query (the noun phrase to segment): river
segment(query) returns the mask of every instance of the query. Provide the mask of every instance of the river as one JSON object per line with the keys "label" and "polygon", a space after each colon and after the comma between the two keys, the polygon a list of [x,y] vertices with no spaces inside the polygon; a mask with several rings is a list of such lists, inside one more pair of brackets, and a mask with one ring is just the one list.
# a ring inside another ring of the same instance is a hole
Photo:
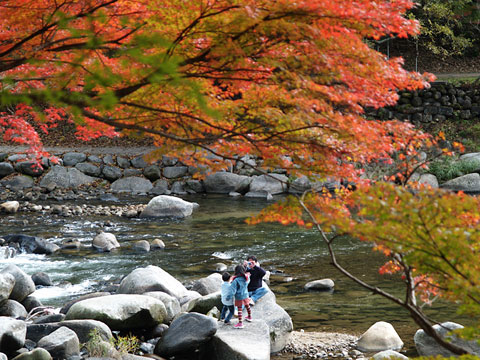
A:
{"label": "river", "polygon": [[[0,266],[13,262],[29,274],[41,271],[48,273],[56,286],[37,290],[35,294],[45,305],[59,306],[73,297],[88,292],[105,289],[111,282],[117,282],[135,268],[153,264],[161,267],[185,283],[212,273],[215,263],[222,262],[230,266],[244,260],[249,253],[256,255],[264,268],[277,273],[272,279],[271,288],[276,293],[278,302],[292,316],[295,330],[341,332],[359,335],[378,320],[392,323],[404,342],[408,355],[414,354],[413,335],[418,327],[410,319],[407,312],[378,296],[371,294],[341,275],[330,265],[326,248],[322,243],[316,231],[297,227],[274,224],[247,225],[244,221],[247,217],[257,213],[268,204],[264,199],[238,198],[209,195],[205,196],[185,196],[185,200],[198,202],[200,206],[191,217],[183,220],[134,219],[114,217],[74,217],[68,218],[56,216],[45,217],[30,214],[2,215],[2,234],[20,233],[49,239],[59,244],[68,239],[78,240],[86,246],[90,244],[97,231],[101,229],[115,234],[122,247],[119,251],[103,254],[88,250],[75,250],[63,251],[51,256],[23,254],[8,260],[0,259]],[[383,255],[372,252],[371,244],[345,238],[337,241],[335,248],[339,262],[362,279],[402,297],[402,286],[397,277],[379,275],[377,269],[384,261]],[[161,238],[166,244],[165,250],[146,253],[137,253],[129,249],[133,241]],[[452,306],[442,302],[437,302],[427,311],[440,321],[450,320],[462,323]],[[303,287],[308,281],[330,277],[336,284],[333,292],[305,292]],[[150,198],[144,197],[121,199],[121,203],[147,203]]]}

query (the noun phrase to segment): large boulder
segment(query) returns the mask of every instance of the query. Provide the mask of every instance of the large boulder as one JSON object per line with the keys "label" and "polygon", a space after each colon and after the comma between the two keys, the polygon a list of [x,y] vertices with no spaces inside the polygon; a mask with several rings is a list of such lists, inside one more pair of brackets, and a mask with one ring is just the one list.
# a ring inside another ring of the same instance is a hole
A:
{"label": "large boulder", "polygon": [[[455,335],[450,333],[451,331],[463,328],[462,325],[452,322],[445,322],[433,326],[434,330],[444,339],[448,340],[454,344],[464,348],[467,352],[476,356],[480,356],[480,345],[476,340],[468,341],[459,338]],[[444,357],[452,357],[456,355],[440,346],[433,338],[424,332],[424,330],[420,329],[414,334],[414,341],[417,351],[420,356],[433,357],[439,356]]]}
{"label": "large boulder", "polygon": [[270,348],[270,335],[268,325],[262,320],[254,320],[252,323],[244,322],[246,335],[239,335],[239,331],[231,326],[221,323],[209,346],[211,347],[210,354],[212,354],[211,360],[269,360],[271,351]]}
{"label": "large boulder", "polygon": [[0,317],[0,352],[11,353],[20,348],[24,345],[26,337],[26,323],[20,320],[16,320],[8,317]]}
{"label": "large boulder", "polygon": [[15,319],[21,318],[25,319],[26,318],[28,314],[24,306],[18,302],[14,300],[7,300],[6,302],[1,305],[0,306],[0,316],[7,316],[13,318],[17,318]]}
{"label": "large boulder", "polygon": [[128,330],[152,327],[163,322],[167,315],[163,302],[149,296],[126,294],[121,294],[88,299],[81,301],[73,305],[66,314],[65,320],[91,319],[103,322],[113,330]]}
{"label": "large boulder", "polygon": [[163,302],[165,306],[167,315],[164,322],[169,323],[172,321],[175,316],[181,312],[181,307],[178,299],[164,292],[160,291],[153,291],[151,292],[147,292],[142,295],[144,295],[153,297]]}
{"label": "large boulder", "polygon": [[[266,322],[269,328],[270,340],[270,349],[272,353],[281,351],[285,347],[289,340],[293,329],[293,324],[291,319],[287,312],[280,306],[276,302],[275,295],[268,289],[268,293],[258,300],[252,308],[252,316],[254,320],[260,319]],[[266,284],[262,285],[267,288]]]}
{"label": "large boulder", "polygon": [[207,314],[213,307],[217,307],[218,310],[222,308],[221,296],[221,292],[219,291],[214,293],[203,296],[192,300],[188,302],[185,306],[187,312],[194,312],[203,314]]}
{"label": "large boulder", "polygon": [[40,339],[38,343],[38,347],[42,348],[48,351],[51,355],[54,360],[62,360],[70,358],[72,356],[79,355],[80,349],[80,345],[79,340],[76,334],[71,330],[65,327],[61,327],[52,333]]}
{"label": "large boulder", "polygon": [[54,165],[50,170],[42,179],[40,182],[40,187],[47,187],[52,184],[59,188],[77,188],[83,185],[89,185],[96,181],[97,179],[93,177],[86,175],[77,169],[75,168],[66,168],[62,166]]}
{"label": "large boulder", "polygon": [[8,234],[3,237],[7,243],[13,243],[17,244],[19,249],[24,252],[28,253],[39,254],[45,254],[49,255],[55,252],[58,248],[58,246],[43,239],[38,237],[20,234]]}
{"label": "large boulder", "polygon": [[159,195],[150,200],[146,207],[143,211],[140,216],[143,217],[172,217],[183,218],[191,215],[193,211],[199,204],[188,202],[177,197],[165,195]]}
{"label": "large boulder", "polygon": [[114,234],[110,233],[101,232],[93,238],[92,246],[97,250],[103,252],[109,252],[115,249],[120,247],[120,245],[117,240]]}
{"label": "large boulder", "polygon": [[15,284],[12,290],[9,298],[16,301],[21,302],[29,295],[35,291],[35,287],[34,283],[29,275],[28,275],[14,264],[11,264],[6,267],[0,271],[1,274],[11,274],[15,279]]}
{"label": "large boulder", "polygon": [[218,193],[227,194],[233,192],[243,193],[247,191],[251,182],[251,178],[247,176],[238,175],[233,173],[227,172],[218,172],[207,176],[204,181],[205,191],[208,193]]}
{"label": "large boulder", "polygon": [[20,190],[33,187],[34,183],[34,181],[31,176],[21,175],[17,175],[7,179],[4,179],[0,182],[3,186],[11,188],[13,190]]}
{"label": "large boulder", "polygon": [[213,273],[207,277],[195,280],[191,289],[192,290],[196,291],[202,295],[207,295],[215,292],[220,291],[223,280],[222,279],[222,275],[218,273]]}
{"label": "large boulder", "polygon": [[8,273],[0,273],[0,305],[4,303],[8,300],[13,289],[15,284],[15,278],[12,274]]}
{"label": "large boulder", "polygon": [[357,343],[357,347],[360,351],[367,352],[379,351],[388,350],[400,350],[403,346],[403,342],[391,324],[386,322],[381,321],[374,324],[359,338]]}
{"label": "large boulder", "polygon": [[103,340],[108,340],[112,338],[112,334],[110,328],[105,323],[95,320],[85,319],[83,320],[68,320],[56,322],[42,323],[28,324],[26,338],[35,342],[37,342],[43,337],[52,333],[62,327],[66,327],[73,331],[77,334],[78,338],[81,343],[86,343],[90,338],[91,331],[96,331]]}
{"label": "large boulder", "polygon": [[135,194],[142,193],[148,193],[153,187],[152,183],[148,180],[142,177],[130,176],[131,177],[122,178],[115,181],[111,184],[111,190],[115,192],[127,192]]}
{"label": "large boulder", "polygon": [[36,348],[31,351],[22,353],[11,360],[52,360],[52,357],[48,351],[42,348]]}
{"label": "large boulder", "polygon": [[285,175],[277,174],[273,174],[254,176],[250,184],[250,192],[260,192],[265,191],[273,195],[283,193],[287,191],[287,185],[288,179]]}
{"label": "large boulder", "polygon": [[123,294],[141,294],[153,291],[161,291],[175,297],[180,300],[184,296],[188,295],[188,290],[174,277],[159,267],[151,265],[144,268],[138,268],[134,270],[122,280],[116,293]]}
{"label": "large boulder", "polygon": [[164,334],[157,344],[154,353],[159,356],[168,357],[183,354],[187,354],[191,353],[197,349],[203,344],[207,343],[217,331],[217,321],[211,317],[196,313],[189,313],[180,316],[174,320],[169,328]]}
{"label": "large boulder", "polygon": [[471,173],[451,180],[444,183],[440,186],[441,188],[456,191],[462,191],[468,193],[473,193],[480,192],[480,174],[476,173]]}

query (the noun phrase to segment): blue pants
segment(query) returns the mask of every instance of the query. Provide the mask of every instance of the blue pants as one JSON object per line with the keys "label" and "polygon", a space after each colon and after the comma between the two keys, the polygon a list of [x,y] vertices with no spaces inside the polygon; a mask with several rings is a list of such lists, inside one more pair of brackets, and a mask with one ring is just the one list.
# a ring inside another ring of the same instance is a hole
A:
{"label": "blue pants", "polygon": [[[223,305],[220,317],[220,321],[221,320],[225,319],[226,324],[227,323],[230,321],[234,314],[234,305]],[[228,315],[227,313],[228,310]]]}
{"label": "blue pants", "polygon": [[263,287],[261,287],[251,292],[249,292],[249,297],[256,303],[258,299],[259,299],[269,292]]}

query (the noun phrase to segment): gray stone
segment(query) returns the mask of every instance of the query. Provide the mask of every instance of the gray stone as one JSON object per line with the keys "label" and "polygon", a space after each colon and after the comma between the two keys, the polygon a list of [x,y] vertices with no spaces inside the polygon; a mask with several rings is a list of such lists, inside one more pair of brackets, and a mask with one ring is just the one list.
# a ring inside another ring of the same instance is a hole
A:
{"label": "gray stone", "polygon": [[185,188],[184,184],[185,185],[183,181],[177,181],[173,183],[171,189],[171,193],[179,195],[184,195],[188,194]]}
{"label": "gray stone", "polygon": [[87,160],[92,163],[98,164],[102,164],[103,162],[103,160],[99,157],[95,155],[92,155],[88,156]]}
{"label": "gray stone", "polygon": [[203,184],[200,180],[193,180],[191,179],[186,181],[186,185],[185,186],[187,190],[189,189],[195,192],[196,193],[201,193],[205,192],[205,190]]}
{"label": "gray stone", "polygon": [[180,306],[181,304],[183,310],[184,306],[184,305],[188,304],[191,301],[198,298],[203,297],[197,292],[192,290],[188,290],[186,294],[183,296],[179,298]]}
{"label": "gray stone", "polygon": [[43,167],[38,163],[34,161],[23,161],[15,164],[15,168],[17,172],[27,175],[37,177],[43,174]]}
{"label": "gray stone", "polygon": [[0,161],[3,161],[8,158],[8,154],[6,153],[1,153],[0,151]]}
{"label": "gray stone", "polygon": [[108,292],[93,292],[95,293],[91,293],[83,295],[75,299],[68,302],[60,309],[60,313],[62,314],[66,314],[70,308],[72,306],[76,303],[87,299],[100,297],[112,295]]}
{"label": "gray stone", "polygon": [[267,191],[262,190],[260,191],[250,191],[245,194],[245,197],[256,198],[263,198],[268,200],[272,200],[273,198],[272,194],[271,194]]}
{"label": "gray stone", "polygon": [[169,185],[167,181],[165,180],[158,180],[153,184],[153,188],[148,192],[155,195],[167,195],[171,193],[169,189]]}
{"label": "gray stone", "polygon": [[143,211],[140,216],[143,217],[174,217],[183,218],[191,215],[193,211],[198,205],[198,204],[185,201],[179,198],[173,196],[163,195],[159,195],[150,200],[146,207]]}
{"label": "gray stone", "polygon": [[113,295],[88,299],[75,303],[68,311],[66,315],[66,320],[90,319],[100,321],[104,323],[113,330],[131,330],[152,327],[163,322],[167,315],[165,306],[162,301],[156,299],[150,296],[129,294],[118,294]]}
{"label": "gray stone", "polygon": [[8,273],[0,273],[0,305],[6,302],[9,298],[15,284],[15,278],[12,274]]}
{"label": "gray stone", "polygon": [[52,333],[40,339],[38,343],[38,347],[42,348],[48,351],[51,355],[53,359],[57,359],[62,360],[67,359],[72,356],[79,355],[80,349],[79,339],[75,333],[71,330],[66,327],[61,327]]}
{"label": "gray stone", "polygon": [[456,191],[462,191],[467,193],[472,192],[480,192],[480,175],[477,173],[471,173],[451,180],[444,183],[440,186],[441,188]]}
{"label": "gray stone", "polygon": [[23,353],[12,359],[14,360],[52,360],[52,357],[48,351],[42,348],[36,348],[31,351]]}
{"label": "gray stone", "polygon": [[308,177],[304,176],[301,176],[301,177],[294,179],[291,183],[289,188],[289,192],[292,193],[300,194],[311,189],[312,188],[312,184]]}
{"label": "gray stone", "polygon": [[30,176],[20,175],[16,175],[11,178],[2,180],[1,183],[3,186],[8,187],[13,190],[22,190],[26,188],[30,188],[34,185],[34,181]]}
{"label": "gray stone", "polygon": [[171,296],[164,292],[160,291],[153,291],[144,293],[144,295],[153,297],[163,302],[165,306],[166,310],[166,318],[163,320],[167,323],[170,323],[176,315],[181,312],[181,307],[179,302],[177,298]]}
{"label": "gray stone", "polygon": [[74,166],[78,163],[83,162],[86,160],[87,156],[83,153],[70,152],[63,155],[63,162],[64,166]]}
{"label": "gray stone", "polygon": [[130,161],[133,167],[138,168],[142,168],[142,169],[147,167],[148,165],[145,161],[143,155],[141,156],[136,157]]}
{"label": "gray stone", "polygon": [[220,291],[216,291],[218,292],[208,294],[192,300],[187,303],[184,308],[188,312],[193,312],[197,313],[206,314],[213,308],[216,307],[222,309],[221,295]]}
{"label": "gray stone", "polygon": [[188,167],[184,166],[174,166],[172,167],[167,167],[163,168],[163,175],[165,178],[172,179],[182,177],[186,175],[188,171]]}
{"label": "gray stone", "polygon": [[247,191],[250,184],[251,180],[248,176],[243,176],[228,172],[218,172],[207,176],[204,181],[205,191],[208,193],[220,193],[227,194],[233,191],[236,192],[243,193]]}
{"label": "gray stone", "polygon": [[288,179],[285,175],[277,174],[269,174],[267,175],[254,176],[250,184],[250,192],[258,192],[265,191],[273,195],[283,193],[287,191],[287,183]]}
{"label": "gray stone", "polygon": [[104,178],[110,181],[114,181],[122,177],[122,170],[116,167],[107,165],[109,166],[104,166],[102,173]]}
{"label": "gray stone", "polygon": [[102,232],[95,236],[93,240],[92,245],[97,251],[105,252],[109,252],[115,249],[120,247],[120,245],[117,240],[114,234]]}
{"label": "gray stone", "polygon": [[103,340],[109,340],[113,337],[110,328],[104,323],[100,321],[88,319],[83,319],[81,320],[69,320],[46,323],[42,323],[28,324],[27,329],[27,339],[37,342],[43,337],[52,333],[62,327],[66,327],[75,332],[80,342],[83,343],[89,341],[92,331],[96,331]]}
{"label": "gray stone", "polygon": [[372,360],[394,360],[396,359],[401,360],[406,360],[410,359],[406,356],[402,354],[392,350],[386,350],[375,354],[372,358],[374,359]]}
{"label": "gray stone", "polygon": [[98,177],[102,174],[102,169],[98,166],[95,165],[91,163],[81,162],[83,163],[77,163],[74,167],[83,173],[90,176]]}
{"label": "gray stone", "polygon": [[144,176],[148,179],[153,182],[161,177],[161,172],[160,168],[156,165],[149,165],[151,166],[147,166],[143,171]]}
{"label": "gray stone", "polygon": [[40,182],[40,187],[46,187],[50,184],[54,184],[60,188],[77,188],[83,185],[89,185],[96,181],[97,179],[84,174],[77,169],[73,168],[68,169],[64,167],[56,165],[52,167],[48,173],[44,176]]}
{"label": "gray stone", "polygon": [[18,302],[14,300],[7,300],[6,302],[1,305],[0,306],[0,316],[5,316],[17,319],[21,318],[25,319],[26,318],[28,314],[26,310],[23,305]]}
{"label": "gray stone", "polygon": [[188,294],[188,290],[174,277],[159,267],[151,265],[144,268],[138,268],[134,270],[122,280],[116,293],[123,294],[141,294],[154,291],[162,291],[179,299]]}
{"label": "gray stone", "polygon": [[221,273],[225,272],[226,270],[227,272],[227,265],[223,263],[217,263],[213,266],[215,266],[215,271]]}
{"label": "gray stone", "polygon": [[16,350],[21,348],[24,345],[26,337],[26,323],[20,320],[16,320],[8,317],[0,317],[0,351],[7,353],[11,353]]}
{"label": "gray stone", "polygon": [[[65,319],[65,315],[61,313],[56,314],[55,312],[54,314],[50,314],[37,317],[34,318],[32,324],[41,324],[59,322]],[[27,329],[27,334],[28,332],[28,327]]]}
{"label": "gray stone", "polygon": [[164,242],[160,239],[154,239],[150,245],[151,250],[162,250],[166,247],[165,246]]}
{"label": "gray stone", "polygon": [[135,169],[129,168],[124,170],[123,175],[125,177],[130,177],[134,176],[141,177],[143,173],[141,169]]}
{"label": "gray stone", "polygon": [[[414,341],[417,351],[420,356],[433,357],[440,356],[446,358],[456,356],[455,354],[437,344],[435,340],[421,329],[418,329],[414,336]],[[467,341],[459,338],[455,335],[449,333],[450,331],[463,328],[462,325],[452,322],[445,322],[433,326],[434,329],[443,339],[448,340],[454,344],[463,348],[470,354],[477,356],[480,356],[480,344],[475,340]]]}
{"label": "gray stone", "polygon": [[38,254],[51,254],[58,250],[58,246],[56,244],[50,243],[42,239],[37,237],[20,234],[9,234],[2,237],[9,243],[15,243],[19,246],[17,247],[22,250],[22,252]]}
{"label": "gray stone", "polygon": [[269,360],[271,351],[270,346],[270,338],[269,327],[264,321],[255,319],[252,323],[245,322],[245,332],[249,335],[243,336],[243,334],[239,335],[239,331],[231,326],[220,323],[219,327],[211,342],[211,348],[212,360]]}
{"label": "gray stone", "polygon": [[18,267],[14,264],[10,264],[1,270],[0,274],[11,274],[15,279],[15,284],[12,290],[9,298],[16,301],[21,302],[29,295],[35,291],[35,286],[30,276],[28,275]]}
{"label": "gray stone", "polygon": [[128,192],[133,194],[144,193],[148,193],[153,187],[152,183],[148,180],[144,178],[131,176],[133,177],[122,178],[117,180],[111,184],[111,190],[115,192]]}
{"label": "gray stone", "polygon": [[43,306],[43,305],[35,296],[31,295],[30,295],[26,297],[21,303],[27,312],[28,313],[35,308]]}
{"label": "gray stone", "polygon": [[107,165],[114,165],[115,163],[115,161],[112,155],[110,154],[106,155],[105,155],[103,159],[103,163]]}
{"label": "gray stone", "polygon": [[480,166],[480,153],[476,152],[478,153],[468,153],[461,156],[459,158],[460,161],[476,161]]}
{"label": "gray stone", "polygon": [[10,163],[6,162],[1,162],[0,165],[0,178],[2,178],[14,172],[14,168],[13,167]]}
{"label": "gray stone", "polygon": [[388,350],[394,350],[399,351],[403,346],[403,342],[391,324],[386,322],[380,321],[372,325],[365,333],[360,336],[357,343],[357,347],[360,351],[367,352],[379,351]]}
{"label": "gray stone", "polygon": [[15,154],[8,156],[7,160],[13,163],[15,163],[19,161],[23,160],[27,158],[27,155],[25,154]]}
{"label": "gray stone", "polygon": [[206,295],[220,291],[223,282],[221,274],[215,273],[203,278],[194,281],[193,285],[191,289],[192,290],[196,291],[202,295]]}
{"label": "gray stone", "polygon": [[140,252],[149,252],[150,250],[150,245],[148,241],[144,240],[138,240],[140,241],[136,241],[133,245],[133,249]]}
{"label": "gray stone", "polygon": [[181,316],[174,320],[169,328],[164,334],[157,344],[154,353],[161,356],[168,357],[183,354],[190,354],[204,344],[208,342],[217,331],[217,321],[212,318],[201,314],[193,313],[188,313]]}
{"label": "gray stone", "polygon": [[333,280],[329,279],[323,279],[319,280],[315,280],[307,283],[304,287],[305,290],[330,290],[334,288],[334,284]]}
{"label": "gray stone", "polygon": [[164,166],[173,166],[177,164],[178,163],[178,159],[176,158],[163,155],[162,158],[162,162]]}
{"label": "gray stone", "polygon": [[8,213],[16,213],[18,210],[20,205],[18,201],[8,201],[1,204],[0,203],[0,208],[4,211]]}
{"label": "gray stone", "polygon": [[44,272],[38,272],[32,275],[32,279],[35,285],[38,286],[38,285],[43,286],[53,286],[53,284],[49,276],[49,275]]}
{"label": "gray stone", "polygon": [[127,159],[123,157],[118,157],[117,155],[117,158],[116,158],[118,166],[124,169],[129,168],[131,164],[129,159]]}

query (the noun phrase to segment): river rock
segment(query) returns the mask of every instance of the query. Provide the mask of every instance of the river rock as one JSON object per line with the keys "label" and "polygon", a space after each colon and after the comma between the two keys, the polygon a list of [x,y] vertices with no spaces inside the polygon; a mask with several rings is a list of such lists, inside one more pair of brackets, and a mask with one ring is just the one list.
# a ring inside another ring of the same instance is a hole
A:
{"label": "river rock", "polygon": [[200,180],[190,179],[186,181],[185,186],[188,192],[188,190],[190,190],[196,193],[201,193],[205,192],[205,190],[203,184]]}
{"label": "river rock", "polygon": [[66,327],[73,331],[77,334],[79,341],[82,343],[89,341],[91,332],[95,330],[103,340],[109,341],[112,337],[111,329],[103,322],[95,320],[86,319],[84,320],[69,320],[56,322],[28,324],[27,327],[27,333],[26,338],[35,342],[37,342],[43,337],[52,333],[62,327]]}
{"label": "river rock", "polygon": [[30,236],[21,234],[8,234],[3,237],[7,243],[14,243],[18,245],[18,248],[27,253],[42,254],[51,254],[58,250],[58,245],[48,242],[43,239],[34,236]]}
{"label": "river rock", "polygon": [[150,249],[153,250],[163,250],[165,247],[165,243],[160,239],[154,239],[150,245]]}
{"label": "river rock", "polygon": [[9,299],[1,305],[0,306],[0,316],[5,316],[17,319],[21,318],[25,319],[28,315],[26,310],[23,305],[18,302],[14,300]]}
{"label": "river rock", "polygon": [[185,190],[185,183],[182,181],[176,181],[172,184],[171,188],[171,192],[172,194],[181,195],[185,195],[189,193]]}
{"label": "river rock", "polygon": [[16,213],[18,210],[20,205],[18,201],[8,201],[1,204],[0,203],[0,208],[2,208],[5,212],[10,213]]}
{"label": "river rock", "polygon": [[95,293],[91,293],[83,295],[75,299],[68,302],[60,309],[60,313],[62,314],[66,314],[70,308],[72,306],[76,303],[81,301],[83,300],[100,297],[112,295],[108,292],[93,292]]}
{"label": "river rock", "polygon": [[42,179],[40,182],[40,187],[47,187],[53,184],[59,188],[77,188],[83,185],[89,185],[95,182],[98,179],[84,174],[76,168],[66,168],[62,166],[54,165],[50,170]]}
{"label": "river rock", "polygon": [[74,166],[79,163],[84,162],[87,158],[86,154],[82,153],[72,152],[70,152],[63,155],[63,162],[64,166]]}
{"label": "river rock", "polygon": [[374,360],[396,360],[394,359],[402,360],[406,360],[410,359],[406,356],[398,352],[391,350],[386,350],[375,354],[372,358]]}
{"label": "river rock", "polygon": [[480,192],[480,174],[476,173],[471,173],[451,180],[444,183],[440,186],[441,188],[456,191],[462,191],[468,193],[476,192]]}
{"label": "river rock", "polygon": [[185,310],[188,312],[194,312],[203,314],[207,314],[212,308],[216,307],[221,309],[223,305],[221,301],[221,293],[219,290],[218,292],[212,293],[192,300],[185,304]]}
{"label": "river rock", "polygon": [[181,307],[178,299],[172,296],[171,296],[164,292],[160,291],[153,291],[144,293],[144,295],[153,297],[163,302],[165,306],[167,315],[165,319],[164,319],[166,323],[170,323],[176,315],[181,312]]}
{"label": "river rock", "polygon": [[132,166],[136,168],[142,168],[142,169],[147,167],[149,165],[145,162],[143,154],[142,156],[138,156],[132,159],[131,162]]}
{"label": "river rock", "polygon": [[102,174],[102,170],[99,166],[93,165],[95,164],[81,162],[76,164],[75,167],[77,169],[83,173],[89,176],[98,177]]}
{"label": "river rock", "polygon": [[79,339],[75,333],[71,330],[66,327],[61,327],[52,333],[46,336],[39,340],[37,346],[46,350],[49,352],[54,360],[62,360],[70,358],[68,357],[79,355],[80,349]]}
{"label": "river rock", "polygon": [[2,178],[11,174],[14,172],[14,168],[13,167],[10,163],[6,162],[0,162],[0,178]]}
{"label": "river rock", "polygon": [[136,251],[143,252],[149,252],[150,250],[150,245],[148,241],[144,240],[138,240],[140,241],[136,241],[133,245],[133,249]]}
{"label": "river rock", "polygon": [[[418,329],[414,336],[414,340],[417,351],[420,356],[434,357],[438,356],[445,357],[451,357],[456,356],[453,353],[437,344],[435,340],[421,329]],[[451,342],[463,348],[468,352],[476,356],[480,356],[480,345],[475,340],[467,341],[459,338],[455,335],[449,333],[450,331],[463,328],[462,325],[452,322],[445,322],[433,326],[434,329],[442,338],[447,339]]]}
{"label": "river rock", "polygon": [[103,322],[113,330],[128,330],[152,327],[163,322],[167,315],[163,302],[149,296],[128,294],[120,294],[83,300],[73,305],[66,314],[66,320],[91,319]]}
{"label": "river rock", "polygon": [[302,176],[293,180],[290,185],[289,189],[289,193],[301,194],[311,189],[312,188],[312,184],[308,177],[304,176]]}
{"label": "river rock", "polygon": [[181,316],[174,320],[169,328],[164,334],[157,344],[154,353],[161,356],[168,357],[183,354],[191,354],[203,344],[207,343],[217,331],[217,321],[214,319],[198,313],[188,313]]}
{"label": "river rock", "polygon": [[0,273],[0,305],[4,303],[8,300],[13,289],[15,284],[15,278],[12,274],[8,273]]}
{"label": "river rock", "polygon": [[36,286],[53,286],[53,283],[50,278],[49,275],[44,272],[38,272],[32,275],[32,279],[33,281]]}
{"label": "river rock", "polygon": [[436,176],[432,174],[421,174],[415,173],[409,178],[409,183],[412,182],[417,182],[417,183],[432,187],[433,188],[438,188],[439,186],[438,180]]}
{"label": "river rock", "polygon": [[52,360],[52,357],[48,351],[42,348],[36,348],[31,351],[22,353],[11,360]]}
{"label": "river rock", "polygon": [[20,320],[16,320],[8,317],[0,317],[0,351],[6,353],[11,353],[16,350],[21,348],[24,345],[26,337],[26,323]]}
{"label": "river rock", "polygon": [[123,294],[141,294],[153,291],[162,291],[179,299],[188,294],[188,290],[174,277],[159,267],[151,265],[144,268],[138,268],[134,270],[122,280],[116,293]]}
{"label": "river rock", "polygon": [[16,301],[21,302],[29,295],[35,291],[35,286],[30,276],[28,275],[14,264],[11,264],[4,268],[0,272],[2,274],[11,274],[15,279],[15,284],[12,290],[9,298]]}
{"label": "river rock", "polygon": [[103,167],[102,172],[103,177],[107,180],[113,182],[122,177],[122,170],[114,166],[110,166],[108,165]]}
{"label": "river rock", "polygon": [[188,172],[188,167],[184,166],[170,166],[172,167],[167,167],[163,168],[163,176],[168,179],[172,179],[179,178],[185,176]]}
{"label": "river rock", "polygon": [[217,263],[213,266],[215,266],[215,271],[221,274],[222,274],[227,271],[227,265],[223,263]]}
{"label": "river rock", "polygon": [[153,188],[148,192],[151,194],[158,195],[162,195],[166,194],[167,195],[171,193],[169,189],[169,185],[167,181],[162,179],[155,181]]}
{"label": "river rock", "polygon": [[144,193],[148,193],[153,187],[152,183],[148,180],[144,178],[133,176],[129,177],[123,178],[117,180],[111,184],[111,190],[115,192],[128,192],[133,194]]}
{"label": "river rock", "polygon": [[112,250],[120,247],[120,245],[117,240],[114,234],[110,233],[101,232],[95,237],[92,243],[92,247],[93,247],[97,250],[103,252],[108,252],[112,251]]}
{"label": "river rock", "polygon": [[182,307],[182,309],[184,305],[195,299],[202,297],[198,292],[192,290],[188,290],[186,294],[180,298],[179,299],[180,304]]}
{"label": "river rock", "polygon": [[161,177],[161,172],[160,168],[156,165],[149,165],[151,166],[147,166],[143,171],[144,176],[151,181],[155,181]]}
{"label": "river rock", "polygon": [[254,176],[250,184],[250,192],[260,192],[264,191],[273,195],[283,193],[287,191],[287,183],[288,179],[285,175],[277,174],[273,174]]}
{"label": "river rock", "polygon": [[65,315],[61,313],[55,313],[53,314],[49,314],[34,318],[32,324],[38,324],[53,323],[63,321],[65,317]]}
{"label": "river rock", "polygon": [[334,284],[333,280],[329,279],[322,279],[320,280],[315,280],[307,283],[304,287],[305,290],[319,290],[321,291],[326,290],[330,290],[334,288]]}
{"label": "river rock", "polygon": [[43,306],[43,305],[35,296],[31,295],[30,295],[26,297],[21,303],[28,313],[29,312],[35,308]]}
{"label": "river rock", "polygon": [[199,204],[188,202],[177,197],[165,195],[159,195],[150,200],[146,207],[143,211],[140,216],[143,217],[174,217],[183,218],[191,215],[193,211]]}
{"label": "river rock", "polygon": [[202,295],[207,295],[215,292],[220,291],[223,280],[222,279],[222,275],[218,273],[213,273],[207,277],[195,280],[191,289],[192,290],[196,291]]}
{"label": "river rock", "polygon": [[15,164],[15,168],[17,172],[30,176],[37,177],[43,174],[44,169],[43,168],[40,164],[34,161],[23,161]]}
{"label": "river rock", "polygon": [[227,172],[218,172],[207,176],[204,181],[205,191],[208,193],[218,193],[227,194],[231,192],[236,192],[243,193],[247,192],[249,186],[251,181],[251,177],[239,175],[233,173]]}
{"label": "river rock", "polygon": [[271,351],[270,346],[270,336],[268,324],[261,320],[255,320],[252,323],[244,322],[245,327],[244,331],[248,334],[247,336],[239,335],[239,331],[231,326],[221,323],[209,346],[211,348],[209,352],[212,355],[211,360],[269,360]]}
{"label": "river rock", "polygon": [[3,186],[8,187],[13,190],[19,191],[24,189],[33,187],[34,183],[34,181],[31,176],[21,175],[17,175],[7,179],[5,179],[0,182]]}
{"label": "river rock", "polygon": [[363,334],[362,334],[357,343],[357,347],[360,351],[367,352],[389,350],[400,350],[403,346],[403,342],[391,324],[386,322],[381,321],[374,324]]}

